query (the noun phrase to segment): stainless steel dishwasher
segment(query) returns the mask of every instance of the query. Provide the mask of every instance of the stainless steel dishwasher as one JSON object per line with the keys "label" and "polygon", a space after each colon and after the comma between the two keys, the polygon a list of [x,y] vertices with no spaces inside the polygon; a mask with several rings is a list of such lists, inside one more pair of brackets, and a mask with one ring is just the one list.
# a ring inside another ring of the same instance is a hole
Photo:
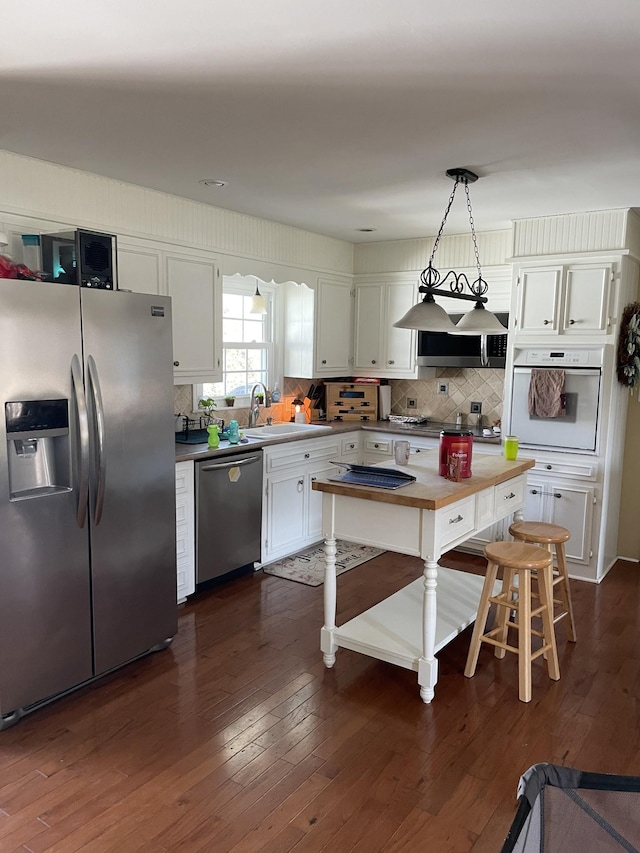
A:
{"label": "stainless steel dishwasher", "polygon": [[196,464],[196,582],[201,583],[226,574],[253,562],[259,562],[261,557],[262,484],[263,480],[263,454],[261,448],[253,451],[216,458],[209,458]]}

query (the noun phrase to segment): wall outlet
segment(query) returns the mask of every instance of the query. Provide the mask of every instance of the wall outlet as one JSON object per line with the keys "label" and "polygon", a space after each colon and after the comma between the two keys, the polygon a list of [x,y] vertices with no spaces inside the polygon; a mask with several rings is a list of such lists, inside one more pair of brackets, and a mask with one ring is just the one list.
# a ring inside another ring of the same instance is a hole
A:
{"label": "wall outlet", "polygon": [[470,405],[470,413],[475,414],[481,414],[482,410],[482,403],[480,402],[471,402]]}
{"label": "wall outlet", "polygon": [[416,409],[417,407],[417,398],[407,397],[406,400],[406,408],[409,409]]}
{"label": "wall outlet", "polygon": [[437,394],[448,395],[449,393],[449,383],[444,381],[439,381],[437,385]]}

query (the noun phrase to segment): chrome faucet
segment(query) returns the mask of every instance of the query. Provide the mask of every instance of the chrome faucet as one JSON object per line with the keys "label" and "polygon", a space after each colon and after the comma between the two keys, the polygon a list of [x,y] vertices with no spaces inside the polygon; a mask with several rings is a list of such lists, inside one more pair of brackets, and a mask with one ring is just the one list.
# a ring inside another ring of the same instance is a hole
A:
{"label": "chrome faucet", "polygon": [[250,399],[248,426],[250,429],[256,425],[259,415],[259,403],[256,397],[256,390],[262,387],[264,394],[264,403],[265,407],[270,407],[271,403],[270,393],[266,387],[262,382],[258,382],[252,387]]}

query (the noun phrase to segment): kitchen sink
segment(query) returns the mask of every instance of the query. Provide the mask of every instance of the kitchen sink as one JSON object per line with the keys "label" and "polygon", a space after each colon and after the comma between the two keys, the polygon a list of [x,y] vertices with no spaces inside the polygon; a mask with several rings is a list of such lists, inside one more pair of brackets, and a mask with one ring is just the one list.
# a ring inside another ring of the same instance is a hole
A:
{"label": "kitchen sink", "polygon": [[330,429],[330,426],[308,424],[292,423],[284,423],[280,424],[273,424],[242,429],[241,432],[247,437],[261,439],[283,437],[293,435],[310,434],[314,434],[319,431],[326,431]]}

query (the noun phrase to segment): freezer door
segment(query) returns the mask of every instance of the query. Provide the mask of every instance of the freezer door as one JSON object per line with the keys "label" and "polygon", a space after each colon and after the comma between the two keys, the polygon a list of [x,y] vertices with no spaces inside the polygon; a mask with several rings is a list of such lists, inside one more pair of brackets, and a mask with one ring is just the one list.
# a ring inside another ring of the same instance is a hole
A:
{"label": "freezer door", "polygon": [[[78,506],[79,470],[77,464],[78,409],[74,397],[71,366],[76,355],[76,379],[81,391],[81,336],[78,288],[62,284],[0,280],[0,359],[2,404],[0,412],[0,713],[4,715],[64,691],[92,677],[88,527],[79,527],[83,508]],[[68,411],[69,431],[48,442],[55,450],[38,470],[33,467],[29,452],[42,453],[47,442],[22,445],[6,433],[6,403],[35,400],[68,401],[57,408]],[[32,491],[26,488],[33,473],[58,486],[41,485]],[[10,499],[9,464],[12,468],[14,497]]]}
{"label": "freezer door", "polygon": [[175,531],[175,469],[171,311],[170,298],[144,294],[81,289],[84,342],[85,376],[92,442],[90,500],[92,587],[95,672],[100,674],[131,659],[172,637],[177,631]]}

